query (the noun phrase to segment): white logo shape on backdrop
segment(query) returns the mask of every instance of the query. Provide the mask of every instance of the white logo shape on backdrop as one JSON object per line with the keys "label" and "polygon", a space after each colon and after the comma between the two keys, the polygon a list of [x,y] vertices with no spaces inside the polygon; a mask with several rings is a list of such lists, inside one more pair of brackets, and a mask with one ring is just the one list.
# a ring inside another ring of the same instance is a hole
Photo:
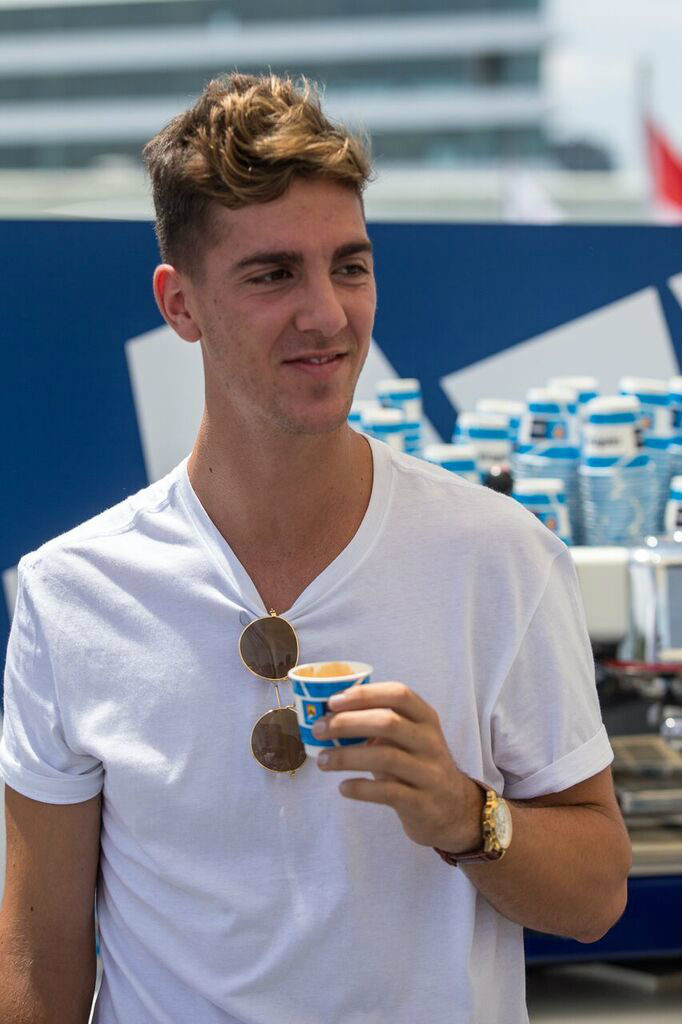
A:
{"label": "white logo shape on backdrop", "polygon": [[678,302],[682,305],[682,273],[669,279],[667,283]]}
{"label": "white logo shape on backdrop", "polygon": [[[596,376],[603,394],[617,393],[619,378],[626,375],[665,379],[680,373],[657,288],[648,288],[596,310],[441,378],[441,384],[452,404],[460,409],[472,409],[478,398],[485,397],[524,400],[529,387],[543,385],[550,376]],[[668,282],[678,301],[682,304],[682,273]]]}

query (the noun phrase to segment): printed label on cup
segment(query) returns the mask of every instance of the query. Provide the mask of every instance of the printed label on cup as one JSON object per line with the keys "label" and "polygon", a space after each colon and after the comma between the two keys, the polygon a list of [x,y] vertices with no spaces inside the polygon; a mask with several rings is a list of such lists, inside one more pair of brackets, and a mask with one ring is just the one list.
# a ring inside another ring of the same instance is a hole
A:
{"label": "printed label on cup", "polygon": [[322,749],[366,742],[366,737],[357,737],[338,739],[322,739],[313,735],[312,727],[317,720],[328,713],[328,701],[333,694],[370,681],[373,669],[370,664],[353,661],[331,661],[310,663],[295,667],[289,671],[288,676],[292,683],[297,716],[301,738],[308,756],[315,758]]}

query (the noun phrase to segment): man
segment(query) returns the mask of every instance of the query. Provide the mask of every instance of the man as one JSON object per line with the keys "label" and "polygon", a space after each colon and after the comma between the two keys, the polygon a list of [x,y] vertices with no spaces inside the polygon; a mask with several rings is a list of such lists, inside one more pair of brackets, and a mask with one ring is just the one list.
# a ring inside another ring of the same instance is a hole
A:
{"label": "man", "polygon": [[[372,252],[361,201],[371,168],[361,143],[327,121],[314,95],[283,80],[236,75],[210,84],[193,109],[177,118],[146,147],[163,262],[154,275],[155,294],[163,316],[183,340],[201,345],[206,383],[205,414],[191,455],[167,477],[23,558],[7,666],[5,727],[0,762],[7,787],[8,871],[0,928],[0,1020],[78,1024],[87,1020],[95,978],[92,901],[95,883],[104,974],[94,1018],[98,1024],[416,1024],[521,1024],[525,1014],[522,925],[593,942],[616,921],[624,909],[631,852],[610,779],[611,750],[598,711],[591,658],[570,553],[515,502],[358,434],[346,424],[353,392],[368,350],[376,304]],[[329,737],[368,736],[369,743],[334,749],[326,763],[289,761],[296,740],[261,722],[288,684],[260,665],[282,653],[266,640],[278,631],[294,639],[294,661],[349,658],[373,664],[375,681],[360,688],[324,722]],[[255,621],[253,650],[243,641]]]}

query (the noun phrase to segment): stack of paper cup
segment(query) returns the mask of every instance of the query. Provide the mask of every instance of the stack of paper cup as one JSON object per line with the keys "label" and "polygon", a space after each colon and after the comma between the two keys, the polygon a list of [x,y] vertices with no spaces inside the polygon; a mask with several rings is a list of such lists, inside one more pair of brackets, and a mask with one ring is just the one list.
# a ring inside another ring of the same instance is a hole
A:
{"label": "stack of paper cup", "polygon": [[655,530],[656,517],[655,472],[649,454],[644,451],[639,427],[641,412],[638,400],[633,396],[620,395],[596,398],[587,404],[579,478],[583,517],[584,539],[588,545],[628,545]]}
{"label": "stack of paper cup", "polygon": [[573,542],[582,544],[581,508],[578,484],[578,468],[580,456],[580,431],[576,391],[566,388],[533,388],[528,391],[526,408],[522,417],[516,451],[513,461],[514,479],[543,478],[558,478],[564,482]]}
{"label": "stack of paper cup", "polygon": [[508,429],[512,447],[516,445],[521,420],[525,407],[523,402],[502,399],[488,398],[483,398],[476,401],[475,412],[506,416],[508,420]]}
{"label": "stack of paper cup", "polygon": [[670,403],[671,407],[673,440],[671,446],[672,460],[675,474],[682,473],[682,376],[677,376],[670,379],[669,384]]}
{"label": "stack of paper cup", "polygon": [[456,444],[471,445],[476,451],[477,462],[481,482],[485,478],[492,466],[509,465],[512,451],[512,443],[510,438],[509,419],[507,415],[476,412],[462,412],[458,415],[452,441]]}
{"label": "stack of paper cup", "polygon": [[366,409],[362,415],[362,423],[363,431],[375,438],[384,441],[397,450],[405,452],[405,423],[403,413],[398,409],[378,407],[373,409]]}
{"label": "stack of paper cup", "polygon": [[673,412],[668,381],[631,377],[623,377],[620,382],[621,393],[637,396],[642,409],[642,418],[641,422],[644,438],[644,449],[650,457],[655,470],[656,508],[656,520],[653,532],[657,533],[662,531],[665,508],[671,478],[674,472],[674,453]]}
{"label": "stack of paper cup", "polygon": [[531,512],[566,544],[571,544],[571,532],[564,483],[560,478],[533,478],[514,481],[512,496]]}
{"label": "stack of paper cup", "polygon": [[374,400],[356,400],[352,403],[348,418],[348,423],[355,429],[363,431],[363,415],[370,410],[375,410],[381,407],[379,402]]}
{"label": "stack of paper cup", "polygon": [[666,505],[664,526],[666,534],[672,535],[682,530],[682,475],[672,477],[668,500]]}
{"label": "stack of paper cup", "polygon": [[471,445],[445,444],[431,444],[424,447],[423,458],[427,461],[440,466],[475,483],[480,483],[480,474],[477,462],[477,452],[475,447]]}
{"label": "stack of paper cup", "polygon": [[404,431],[405,445],[404,450],[409,454],[421,457],[422,449],[422,394],[420,381],[414,378],[383,379],[377,383],[376,388],[377,397],[381,405],[388,408],[398,409],[404,414]]}
{"label": "stack of paper cup", "polygon": [[575,391],[578,404],[578,411],[580,419],[584,418],[582,415],[585,405],[599,394],[599,388],[597,379],[593,377],[583,376],[554,377],[549,379],[547,386],[551,388],[559,388]]}

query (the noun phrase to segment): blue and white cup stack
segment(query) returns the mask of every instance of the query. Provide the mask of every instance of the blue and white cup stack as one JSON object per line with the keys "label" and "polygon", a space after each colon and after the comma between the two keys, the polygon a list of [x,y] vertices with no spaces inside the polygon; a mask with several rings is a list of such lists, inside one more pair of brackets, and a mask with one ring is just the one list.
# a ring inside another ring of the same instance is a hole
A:
{"label": "blue and white cup stack", "polygon": [[355,429],[359,431],[363,431],[363,417],[366,412],[370,410],[374,410],[380,407],[380,402],[373,400],[356,400],[352,403],[348,418],[348,423]]}
{"label": "blue and white cup stack", "polygon": [[573,543],[582,543],[581,503],[578,482],[578,468],[580,460],[580,429],[576,391],[566,388],[533,388],[528,391],[526,408],[522,418],[516,452],[513,459],[513,479],[544,478],[556,478],[562,480],[564,484]]}
{"label": "blue and white cup stack", "polygon": [[403,413],[404,419],[404,450],[409,454],[420,457],[422,453],[422,422],[423,414],[422,393],[420,381],[414,378],[383,379],[377,383],[376,390],[377,398],[381,405],[387,408],[399,409]]}
{"label": "blue and white cup stack", "polygon": [[516,446],[521,420],[525,407],[523,402],[502,399],[488,398],[481,398],[476,401],[475,411],[480,413],[506,416],[508,421],[508,430],[512,447]]}
{"label": "blue and white cup stack", "polygon": [[669,497],[666,505],[664,526],[666,534],[673,535],[682,531],[682,475],[672,477],[670,486]]}
{"label": "blue and white cup stack", "polygon": [[385,442],[397,450],[402,452],[406,451],[405,436],[405,420],[401,409],[378,407],[366,409],[362,414],[362,427],[364,432],[377,439]]}
{"label": "blue and white cup stack", "polygon": [[549,379],[547,386],[551,388],[555,387],[575,391],[578,404],[578,415],[580,425],[584,422],[587,403],[599,395],[599,386],[596,378],[587,376],[569,376],[565,377],[554,377]]}
{"label": "blue and white cup stack", "polygon": [[433,444],[425,446],[423,453],[424,460],[442,467],[472,482],[480,484],[481,479],[477,461],[477,455],[476,448],[471,445],[447,444]]}
{"label": "blue and white cup stack", "polygon": [[600,396],[587,405],[579,478],[582,503],[584,538],[587,545],[628,545],[655,531],[656,515],[655,470],[649,455],[644,449],[640,426],[641,408],[635,396]]}
{"label": "blue and white cup stack", "polygon": [[531,512],[566,544],[571,545],[571,531],[566,498],[564,482],[557,478],[531,478],[514,481],[512,496]]}
{"label": "blue and white cup stack", "polygon": [[475,448],[480,480],[482,483],[493,466],[510,466],[512,451],[512,444],[510,436],[509,419],[507,415],[466,411],[458,414],[452,440],[455,445],[469,445]]}
{"label": "blue and white cup stack", "polygon": [[672,412],[672,421],[673,441],[671,445],[674,474],[682,474],[682,376],[674,376],[669,382],[670,403]]}
{"label": "blue and white cup stack", "polygon": [[650,457],[655,469],[656,509],[656,520],[653,533],[662,533],[665,508],[671,479],[674,474],[674,456],[673,412],[670,397],[669,385],[667,381],[633,377],[623,377],[620,382],[621,393],[637,396],[642,410],[641,426],[644,440],[644,449]]}

